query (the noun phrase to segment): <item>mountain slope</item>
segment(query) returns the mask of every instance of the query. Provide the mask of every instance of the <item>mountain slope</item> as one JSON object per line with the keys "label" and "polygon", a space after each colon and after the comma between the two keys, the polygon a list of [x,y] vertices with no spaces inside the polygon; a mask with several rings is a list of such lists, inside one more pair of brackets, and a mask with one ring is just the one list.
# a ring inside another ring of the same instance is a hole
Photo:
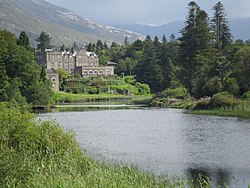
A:
{"label": "mountain slope", "polygon": [[[116,25],[116,27],[127,29],[131,30],[132,31],[140,33],[145,36],[150,34],[151,38],[156,37],[157,35],[160,40],[162,37],[164,33],[168,38],[172,33],[177,37],[181,36],[180,35],[180,30],[184,27],[185,21],[176,21],[158,26],[153,26],[140,24],[122,25]],[[234,40],[238,39],[242,39],[243,41],[248,40],[250,39],[250,18],[236,18],[234,19],[230,19],[229,22],[230,27]]]}
{"label": "mountain slope", "polygon": [[157,26],[154,26],[142,24],[121,25],[116,25],[116,27],[127,29],[141,34],[145,36],[149,34],[151,38],[155,38],[153,37],[158,36],[159,39],[162,39],[162,35],[163,37],[164,33],[167,38],[172,34],[173,34],[177,37],[181,36],[179,32],[184,25],[184,21],[175,21],[169,23]]}
{"label": "mountain slope", "polygon": [[99,39],[103,41],[112,42],[116,42],[123,43],[126,35],[129,41],[133,41],[139,38],[142,38],[142,35],[128,31],[116,28],[109,26],[105,26],[97,24],[83,17],[77,15],[73,12],[69,10],[59,7],[49,3],[44,0],[0,0],[0,28],[9,30],[16,33],[18,36],[21,31],[26,31],[29,35],[31,39],[33,46],[37,45],[36,44],[34,39],[43,31],[47,32],[52,38],[52,44],[59,46],[65,44],[72,45],[74,41],[81,45],[85,44],[89,42],[95,42]]}

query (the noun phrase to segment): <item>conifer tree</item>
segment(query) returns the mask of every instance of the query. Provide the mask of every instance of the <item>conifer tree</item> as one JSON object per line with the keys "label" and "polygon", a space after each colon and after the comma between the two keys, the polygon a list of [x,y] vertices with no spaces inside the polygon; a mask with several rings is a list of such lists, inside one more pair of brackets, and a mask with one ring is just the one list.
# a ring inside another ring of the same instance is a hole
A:
{"label": "conifer tree", "polygon": [[207,13],[203,10],[201,10],[199,6],[193,1],[191,2],[190,2],[188,6],[189,12],[187,18],[185,27],[181,30],[182,37],[181,35],[180,40],[180,60],[179,58],[181,69],[182,69],[181,78],[180,78],[185,87],[190,91],[192,90],[192,86],[191,81],[194,79],[196,71],[199,65],[199,61],[197,63],[196,56],[201,53],[209,47],[211,37],[210,32]]}
{"label": "conifer tree", "polygon": [[43,31],[43,33],[42,31],[40,35],[36,40],[36,42],[38,42],[37,48],[41,50],[43,52],[44,52],[46,48],[50,48],[52,46],[50,45],[51,37],[48,35],[50,34],[48,34]]}
{"label": "conifer tree", "polygon": [[25,31],[22,31],[20,34],[19,38],[17,42],[17,44],[24,47],[25,49],[30,50],[30,45],[29,38]]}
{"label": "conifer tree", "polygon": [[211,29],[213,34],[214,44],[216,48],[220,50],[225,48],[226,46],[232,42],[232,37],[229,26],[225,11],[224,7],[221,2],[219,2],[213,7],[214,13],[214,15],[211,21]]}

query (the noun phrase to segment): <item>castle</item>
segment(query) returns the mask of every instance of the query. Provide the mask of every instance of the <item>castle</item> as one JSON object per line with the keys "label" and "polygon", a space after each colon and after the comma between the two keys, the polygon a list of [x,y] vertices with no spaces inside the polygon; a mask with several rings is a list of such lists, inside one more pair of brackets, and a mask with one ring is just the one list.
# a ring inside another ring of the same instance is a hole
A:
{"label": "castle", "polygon": [[[114,75],[114,66],[100,66],[99,63],[99,59],[97,55],[93,52],[89,52],[84,49],[77,50],[72,53],[64,51],[64,52],[57,51],[50,49],[46,49],[45,52],[36,52],[36,59],[38,64],[43,64],[48,73],[49,72],[51,74],[47,74],[47,78],[49,78],[53,84],[53,85],[57,85],[56,82],[60,83],[58,79],[57,81],[58,76],[56,72],[54,71],[48,71],[49,70],[54,70],[61,69],[65,71],[70,75],[72,76],[74,75],[78,75],[82,77],[103,76],[110,76]],[[59,89],[53,87],[54,91]],[[54,72],[54,75],[51,73]]]}

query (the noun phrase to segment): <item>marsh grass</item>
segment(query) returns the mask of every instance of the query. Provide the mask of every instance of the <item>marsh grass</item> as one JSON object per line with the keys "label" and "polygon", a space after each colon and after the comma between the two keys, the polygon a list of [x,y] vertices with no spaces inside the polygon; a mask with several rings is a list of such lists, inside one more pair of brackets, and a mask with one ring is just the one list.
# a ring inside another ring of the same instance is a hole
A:
{"label": "marsh grass", "polygon": [[[35,120],[34,115],[27,112],[22,112],[16,107],[6,103],[0,103],[0,168],[0,187],[10,187],[58,188],[68,188],[89,187],[93,188],[98,187],[104,188],[117,187],[117,188],[124,187],[146,188],[155,187],[168,187],[173,188],[178,187],[197,187],[193,180],[187,180],[180,177],[171,177],[155,175],[149,172],[144,172],[135,167],[111,164],[99,162],[90,157],[87,157],[76,142],[74,133],[70,132],[65,132],[61,126],[54,122],[48,121],[43,122]],[[198,183],[198,187],[211,187],[210,181],[205,178],[201,177]]]}
{"label": "marsh grass", "polygon": [[190,112],[194,114],[209,115],[214,115],[230,117],[236,117],[250,119],[250,100],[237,100],[237,104],[234,106],[222,107],[213,109],[201,110],[194,110]]}

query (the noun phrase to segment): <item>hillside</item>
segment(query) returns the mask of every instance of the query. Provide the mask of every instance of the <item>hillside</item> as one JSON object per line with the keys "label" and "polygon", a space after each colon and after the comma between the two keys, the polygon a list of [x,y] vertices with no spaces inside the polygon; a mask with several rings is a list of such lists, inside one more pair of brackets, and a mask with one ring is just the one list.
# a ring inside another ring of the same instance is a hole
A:
{"label": "hillside", "polygon": [[84,17],[78,15],[71,11],[64,8],[59,7],[48,2],[44,0],[0,0],[0,29],[5,29],[9,30],[17,34],[18,36],[21,31],[26,31],[31,39],[32,45],[37,46],[34,39],[43,31],[47,32],[52,38],[52,44],[59,46],[65,44],[72,45],[74,41],[81,45],[91,42],[95,42],[99,39],[103,41],[107,41],[108,43],[113,42],[123,43],[126,35],[129,41],[133,41],[139,38],[142,38],[142,35],[129,31],[116,28],[110,26],[106,26],[95,23]]}
{"label": "hillside", "polygon": [[[180,31],[184,26],[185,22],[184,20],[182,21],[175,21],[165,24],[157,26],[146,25],[142,24],[121,25],[116,25],[116,27],[127,29],[141,34],[145,36],[150,34],[151,38],[156,37],[157,35],[160,40],[162,37],[164,33],[168,38],[172,33],[177,37],[180,37]],[[239,39],[243,39],[241,40],[245,41],[250,39],[250,18],[235,18],[229,20],[230,29],[233,36],[234,40]]]}

